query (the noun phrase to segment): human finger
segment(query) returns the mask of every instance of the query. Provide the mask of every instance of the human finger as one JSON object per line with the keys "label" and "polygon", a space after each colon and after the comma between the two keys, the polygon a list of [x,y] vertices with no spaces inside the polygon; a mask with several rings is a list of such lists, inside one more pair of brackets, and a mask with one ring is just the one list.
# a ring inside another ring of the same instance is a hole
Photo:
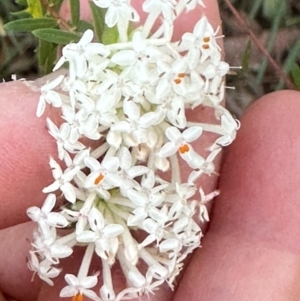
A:
{"label": "human finger", "polygon": [[300,141],[298,132],[300,116],[300,93],[293,91],[283,91],[267,95],[253,105],[241,120],[241,128],[233,145],[229,147],[223,162],[223,166],[220,179],[221,196],[215,201],[210,228],[203,241],[203,247],[196,251],[186,270],[182,281],[176,294],[174,301],[184,300],[189,293],[189,300],[233,300],[246,301],[250,300],[279,301],[288,301],[297,300],[299,296],[299,279],[300,245],[298,237],[300,233],[299,173],[300,155],[299,157]]}

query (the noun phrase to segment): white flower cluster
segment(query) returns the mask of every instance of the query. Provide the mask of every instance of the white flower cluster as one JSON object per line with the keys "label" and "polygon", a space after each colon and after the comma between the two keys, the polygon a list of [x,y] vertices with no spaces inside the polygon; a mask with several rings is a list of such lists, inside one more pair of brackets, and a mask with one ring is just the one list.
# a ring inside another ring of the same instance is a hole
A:
{"label": "white flower cluster", "polygon": [[[108,45],[93,42],[93,31],[87,30],[78,43],[65,46],[55,70],[68,63],[68,74],[59,76],[43,85],[37,111],[38,116],[42,115],[47,104],[59,108],[62,118],[60,122],[47,121],[49,132],[57,142],[59,162],[50,157],[54,181],[42,191],[48,195],[42,208],[32,207],[27,210],[29,217],[38,224],[32,243],[33,248],[28,259],[29,268],[50,285],[62,271],[58,266],[60,260],[71,255],[75,246],[87,248],[77,275],[65,274],[67,285],[60,292],[60,297],[72,297],[76,301],[82,300],[83,295],[94,300],[117,300],[133,298],[152,291],[165,282],[172,288],[174,279],[181,269],[186,256],[199,246],[202,235],[201,229],[194,219],[196,212],[201,221],[209,221],[205,203],[217,195],[216,191],[205,195],[198,179],[204,174],[214,174],[214,160],[223,146],[230,144],[235,137],[239,124],[221,104],[224,96],[224,76],[229,70],[228,64],[222,61],[219,47],[216,41],[216,34],[206,18],[202,17],[195,26],[193,33],[185,33],[179,41],[172,41],[173,21],[182,13],[203,4],[198,0],[145,0],[141,8],[149,14],[143,26],[128,34],[129,22],[139,21],[139,16],[128,0],[94,0],[95,4],[106,9],[105,21],[109,27],[117,26],[120,34],[119,43]],[[217,124],[196,123],[187,120],[186,111],[199,106],[211,108],[215,113]],[[211,153],[205,158],[197,153],[193,145],[204,132],[212,132],[219,136],[209,149]],[[126,279],[127,287],[122,291],[115,292],[111,268],[117,261]],[[90,265],[95,253],[102,265],[101,277],[103,281],[98,295],[93,289],[97,284],[100,271],[91,276]],[[190,169],[188,179],[182,180],[181,168]],[[151,36],[152,27],[158,20],[162,26]],[[56,201],[55,191],[61,193],[65,201]]]}

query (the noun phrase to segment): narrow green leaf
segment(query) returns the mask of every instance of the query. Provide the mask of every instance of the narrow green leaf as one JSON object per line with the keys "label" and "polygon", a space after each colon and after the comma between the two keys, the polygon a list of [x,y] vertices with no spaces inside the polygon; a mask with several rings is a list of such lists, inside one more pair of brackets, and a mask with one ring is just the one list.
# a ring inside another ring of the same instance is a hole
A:
{"label": "narrow green leaf", "polygon": [[76,31],[83,33],[88,29],[90,29],[94,31],[94,28],[92,24],[88,22],[81,20],[80,20],[76,29]]}
{"label": "narrow green leaf", "polygon": [[102,43],[106,45],[113,44],[113,43],[117,43],[119,37],[119,33],[117,27],[117,26],[110,28],[106,26],[105,26],[103,31],[102,38]]}
{"label": "narrow green leaf", "polygon": [[32,17],[28,12],[27,10],[23,10],[21,11],[13,12],[9,13],[15,18],[19,19],[30,18]]}
{"label": "narrow green leaf", "polygon": [[41,2],[40,4],[40,0],[27,0],[27,4],[28,6],[27,10],[33,18],[41,18],[43,16]]}
{"label": "narrow green leaf", "polygon": [[263,7],[262,5],[263,10],[262,10],[265,17],[269,19],[270,20],[274,19],[279,13],[284,14],[286,13],[287,6],[286,4],[286,0],[264,0],[263,3]]}
{"label": "narrow green leaf", "polygon": [[52,29],[46,28],[48,29],[37,29],[32,32],[38,38],[52,43],[65,45],[74,42],[78,42],[80,38],[80,36],[74,33],[63,31],[59,29]]}
{"label": "narrow green leaf", "polygon": [[[285,4],[286,3],[281,2],[280,6],[278,8],[278,13],[274,18],[274,20],[272,20],[272,24],[269,37],[268,38],[267,44],[266,48],[269,53],[272,49],[276,40],[277,34],[279,30],[283,17],[283,11]],[[263,80],[263,79],[268,65],[269,64],[265,56],[262,62],[259,67],[257,74],[256,81],[257,84],[261,84]]]}
{"label": "narrow green leaf", "polygon": [[96,36],[99,42],[102,42],[102,37],[104,29],[104,23],[105,25],[104,19],[105,11],[97,6],[96,6],[94,2],[91,1],[89,2],[92,13],[94,27]]}
{"label": "narrow green leaf", "polygon": [[49,3],[54,10],[58,12],[59,11],[62,4],[64,0],[50,0]]}
{"label": "narrow green leaf", "polygon": [[300,68],[295,62],[293,69],[291,71],[291,75],[292,73],[293,80],[298,90],[300,90]]}
{"label": "narrow green leaf", "polygon": [[27,0],[18,0],[14,1],[19,5],[22,6],[26,6],[27,4]]}
{"label": "narrow green leaf", "polygon": [[31,18],[25,18],[27,19],[23,19],[12,21],[4,25],[4,29],[7,31],[30,31],[30,32],[36,29],[47,28],[49,28],[57,26],[57,22],[55,19],[47,18],[35,18],[37,19]]}
{"label": "narrow green leaf", "polygon": [[50,43],[42,40],[39,40],[39,46],[37,50],[38,56],[39,66],[41,75],[45,75],[50,73],[53,69],[57,54],[57,44]]}
{"label": "narrow green leaf", "polygon": [[80,1],[78,0],[69,0],[71,16],[71,20],[72,26],[77,27],[80,19]]}
{"label": "narrow green leaf", "polygon": [[[289,51],[289,53],[287,57],[284,62],[282,70],[287,74],[291,73],[299,57],[300,49],[300,41],[297,41]],[[276,90],[282,89],[284,87],[284,83],[282,79],[278,85],[277,84]]]}
{"label": "narrow green leaf", "polygon": [[243,55],[242,62],[242,69],[245,73],[249,68],[249,63],[251,56],[251,40],[249,40],[246,47],[245,51]]}

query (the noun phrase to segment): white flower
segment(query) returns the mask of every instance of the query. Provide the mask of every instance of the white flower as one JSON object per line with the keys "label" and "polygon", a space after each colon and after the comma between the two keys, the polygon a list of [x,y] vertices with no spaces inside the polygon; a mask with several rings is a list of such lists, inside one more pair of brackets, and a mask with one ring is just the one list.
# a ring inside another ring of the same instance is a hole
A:
{"label": "white flower", "polygon": [[36,249],[39,254],[42,258],[46,258],[51,263],[55,264],[59,263],[59,259],[69,257],[73,252],[72,248],[57,241],[56,229],[53,227],[54,228],[50,228],[45,231],[43,231],[43,235],[39,234],[41,233],[36,233],[34,242],[32,244]]}
{"label": "white flower", "polygon": [[65,159],[66,155],[67,157],[69,152],[73,153],[84,148],[83,144],[77,141],[78,140],[78,136],[77,135],[75,139],[73,138],[72,140],[73,135],[72,130],[69,123],[62,123],[59,129],[58,128],[48,117],[47,120],[47,126],[49,130],[50,135],[56,139],[59,159],[61,160]]}
{"label": "white flower", "polygon": [[96,286],[98,282],[98,279],[97,275],[84,277],[81,279],[79,279],[75,276],[71,274],[66,274],[65,277],[65,281],[69,284],[63,288],[60,292],[60,297],[72,297],[76,300],[81,300],[83,295],[93,300],[97,301],[101,301],[101,300],[94,291],[89,289]]}
{"label": "white flower", "polygon": [[91,230],[86,230],[77,235],[77,241],[86,243],[95,242],[96,248],[96,252],[99,256],[105,260],[108,260],[112,265],[113,259],[117,251],[118,247],[118,241],[117,236],[121,234],[124,230],[122,225],[116,224],[112,224],[106,225],[102,214],[96,208],[92,208],[88,216],[88,219]]}
{"label": "white flower", "polygon": [[47,283],[52,286],[54,282],[50,279],[57,277],[60,273],[62,269],[57,268],[53,267],[52,266],[53,263],[46,259],[39,261],[38,257],[37,256],[35,252],[29,251],[30,257],[27,262],[29,269],[35,273],[37,273],[40,278],[41,279]]}
{"label": "white flower", "polygon": [[110,194],[108,190],[114,187],[118,187],[121,183],[121,179],[117,172],[119,167],[119,159],[116,157],[109,157],[105,159],[101,163],[93,157],[88,157],[83,160],[88,168],[90,168],[91,172],[87,177],[84,184],[87,189],[94,189],[105,199],[110,199]]}
{"label": "white flower", "polygon": [[130,215],[127,222],[128,226],[133,226],[138,224],[142,222],[150,215],[155,211],[156,207],[160,206],[163,202],[165,198],[165,194],[163,190],[167,185],[163,185],[155,186],[155,176],[152,170],[147,173],[147,175],[142,176],[141,190],[129,189],[127,193],[128,198],[138,207],[132,211],[133,215]]}
{"label": "white flower", "polygon": [[224,131],[224,135],[216,140],[215,144],[217,145],[226,146],[230,144],[235,138],[236,136],[236,132],[239,128],[240,126],[240,122],[232,117],[232,115],[226,110],[220,107],[218,107],[221,111],[221,126]]}
{"label": "white flower", "polygon": [[122,195],[126,197],[128,194],[129,189],[139,186],[138,182],[133,180],[135,178],[143,175],[149,172],[149,168],[145,166],[139,165],[137,165],[133,166],[132,162],[133,164],[132,156],[129,151],[127,147],[122,147],[119,151],[118,158],[119,156],[120,163],[121,173],[120,171],[120,176],[122,180],[120,186],[120,191]]}
{"label": "white flower", "polygon": [[202,17],[197,23],[194,28],[193,33],[185,33],[182,38],[182,41],[180,45],[180,50],[188,50],[187,58],[190,69],[194,69],[199,63],[203,63],[206,59],[210,57],[214,61],[219,61],[221,56],[220,54],[219,47],[215,40],[215,33],[212,27],[208,21],[206,17]]}
{"label": "white flower", "polygon": [[54,79],[50,82],[47,83],[41,87],[41,93],[38,104],[36,113],[37,117],[39,117],[43,114],[46,107],[46,103],[48,103],[54,106],[55,107],[59,107],[62,105],[62,101],[60,95],[56,92],[52,90],[56,88],[56,87],[60,85],[64,78],[64,75],[60,75]]}
{"label": "white flower", "polygon": [[148,0],[144,1],[143,6],[142,6],[144,11],[149,13],[158,14],[162,13],[164,19],[170,22],[174,20],[175,16],[175,7],[177,3],[177,1],[173,0]]}
{"label": "white flower", "polygon": [[217,190],[214,191],[206,195],[205,195],[203,190],[200,186],[199,191],[200,196],[199,209],[199,220],[202,222],[207,222],[209,221],[209,217],[208,210],[206,206],[206,202],[207,203],[220,194],[221,193]]}
{"label": "white flower", "polygon": [[69,75],[70,77],[68,81],[73,82],[78,78],[84,78],[87,72],[88,68],[88,60],[95,56],[100,56],[106,58],[110,53],[110,52],[105,45],[98,43],[91,43],[93,39],[94,35],[93,30],[87,30],[83,35],[78,43],[72,43],[65,46],[62,51],[63,56],[59,60],[55,66],[54,71],[60,68],[65,62],[69,62]]}
{"label": "white flower", "polygon": [[132,50],[122,50],[118,52],[112,56],[111,61],[121,66],[135,66],[134,71],[140,72],[135,76],[141,76],[145,77],[143,72],[147,71],[147,63],[155,63],[159,60],[160,61],[170,61],[170,56],[160,48],[153,45],[149,45],[149,41],[143,38],[141,31],[136,31],[132,38]]}
{"label": "white flower", "polygon": [[156,240],[157,244],[162,240],[165,229],[167,226],[168,218],[166,205],[160,210],[152,210],[151,215],[151,217],[144,220],[142,226],[143,224],[143,228],[149,235],[140,243],[139,248],[147,246],[152,243]]}
{"label": "white flower", "polygon": [[52,192],[58,190],[56,189],[60,189],[63,193],[65,197],[69,202],[74,203],[75,203],[76,199],[76,194],[74,188],[74,187],[70,182],[79,170],[77,168],[67,169],[63,172],[59,164],[51,157],[50,158],[50,163],[49,163],[52,169],[53,178],[56,180],[51,184],[43,189],[43,192],[46,193]]}
{"label": "white flower", "polygon": [[125,136],[124,143],[130,147],[135,146],[139,144],[146,143],[150,147],[154,147],[157,140],[157,136],[155,132],[151,127],[157,124],[161,121],[161,115],[156,112],[149,112],[142,115],[141,112],[141,107],[132,101],[124,101],[123,108],[124,113],[127,117],[126,120],[122,120],[112,125],[110,131],[120,135],[124,132],[130,134]]}
{"label": "white flower", "polygon": [[128,0],[93,0],[96,5],[102,8],[107,8],[107,11],[105,17],[105,22],[108,27],[112,27],[122,20],[135,22],[139,21],[139,16],[136,10],[130,5],[130,1]]}
{"label": "white flower", "polygon": [[165,134],[169,141],[162,147],[158,154],[159,156],[164,157],[168,157],[174,154],[178,151],[180,155],[185,155],[183,154],[188,153],[191,148],[190,142],[194,141],[200,137],[203,131],[201,127],[190,127],[185,130],[181,133],[176,127],[168,127],[166,130]]}
{"label": "white flower", "polygon": [[198,154],[194,156],[192,160],[187,162],[190,167],[194,169],[191,173],[188,179],[188,183],[195,183],[195,182],[202,174],[206,174],[210,175],[214,173],[215,169],[214,160],[220,152],[222,148],[217,148],[210,153],[206,159],[199,155]]}
{"label": "white flower", "polygon": [[49,194],[45,200],[43,205],[41,209],[37,207],[31,207],[27,209],[27,215],[34,221],[40,224],[40,226],[43,230],[43,225],[44,223],[50,226],[59,228],[68,226],[68,222],[66,219],[61,213],[56,212],[52,212],[50,211],[54,208],[56,201],[56,196],[53,194]]}

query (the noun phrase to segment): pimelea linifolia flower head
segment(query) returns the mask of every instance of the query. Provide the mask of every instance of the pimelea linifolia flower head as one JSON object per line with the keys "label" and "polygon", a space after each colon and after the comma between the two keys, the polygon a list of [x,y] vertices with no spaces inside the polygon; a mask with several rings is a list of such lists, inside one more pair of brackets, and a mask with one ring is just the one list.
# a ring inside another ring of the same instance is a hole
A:
{"label": "pimelea linifolia flower head", "polygon": [[[81,301],[84,295],[94,300],[118,300],[135,297],[152,291],[165,282],[173,289],[173,281],[182,268],[183,262],[187,255],[200,245],[202,232],[195,218],[203,222],[209,219],[205,204],[216,195],[216,190],[205,195],[202,188],[200,177],[205,174],[213,174],[215,170],[214,161],[223,146],[230,144],[235,137],[239,124],[221,104],[224,96],[224,76],[229,70],[228,64],[222,61],[220,49],[216,41],[216,34],[206,17],[201,17],[191,33],[185,33],[179,41],[172,41],[174,20],[184,12],[204,3],[199,0],[146,0],[141,7],[148,15],[143,25],[129,32],[129,23],[139,21],[139,14],[131,5],[130,0],[94,0],[95,5],[106,9],[105,22],[108,27],[118,26],[119,42],[109,45],[93,42],[94,35],[90,29],[86,31],[79,42],[66,45],[54,70],[61,68],[64,63],[68,63],[68,75],[59,75],[42,87],[36,116],[41,116],[47,104],[57,109],[63,121],[59,126],[48,117],[47,124],[50,135],[56,140],[59,162],[50,157],[50,165],[53,175],[53,182],[42,191],[48,194],[42,208],[32,207],[27,210],[29,217],[38,224],[32,243],[33,248],[28,259],[29,268],[50,285],[54,285],[52,279],[64,272],[67,285],[60,292],[60,297],[72,297],[74,301]],[[185,111],[199,106],[209,107],[215,111],[219,124],[198,123],[189,121]],[[67,270],[62,271],[59,266],[61,260],[72,255],[75,246],[86,249],[77,275],[69,274]],[[192,147],[205,131],[219,135],[209,149],[210,153],[205,159]],[[118,261],[128,286],[121,291],[114,290],[112,267]],[[95,253],[103,268],[95,274],[90,269],[91,259]],[[56,199],[54,192],[58,192],[66,199],[63,206],[55,211]],[[183,159],[186,168],[190,171],[185,183],[182,178],[179,157]],[[101,272],[102,280],[100,291],[94,290]],[[162,25],[153,33],[153,26],[158,18]],[[166,171],[172,172],[170,178],[164,177]],[[94,142],[92,147],[86,144],[87,139]]]}

